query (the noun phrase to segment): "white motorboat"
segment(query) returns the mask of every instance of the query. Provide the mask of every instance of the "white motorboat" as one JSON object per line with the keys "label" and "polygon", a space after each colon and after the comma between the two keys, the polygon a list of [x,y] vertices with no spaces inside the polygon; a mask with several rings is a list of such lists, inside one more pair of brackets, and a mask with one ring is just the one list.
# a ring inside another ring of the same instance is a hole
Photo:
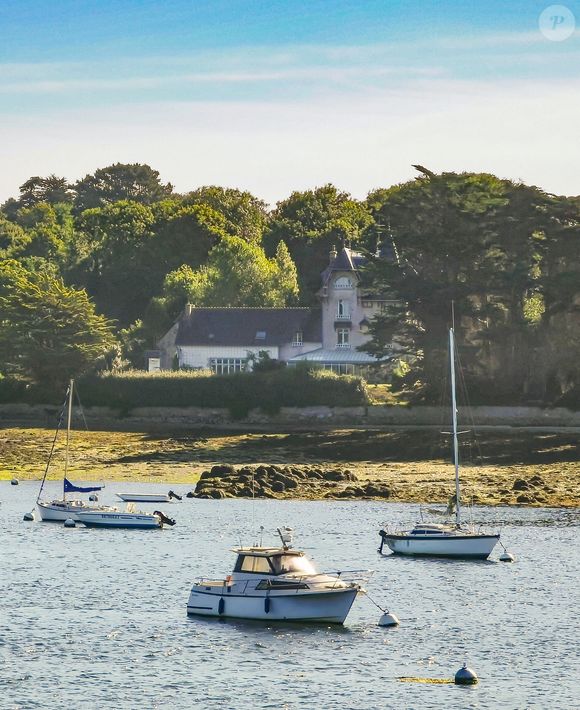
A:
{"label": "white motorboat", "polygon": [[[36,503],[41,521],[57,521],[61,522],[70,519],[77,520],[77,512],[82,511],[116,511],[116,508],[87,502],[81,499],[75,499],[67,498],[67,493],[92,493],[102,490],[103,486],[88,486],[82,487],[72,483],[67,477],[69,461],[69,452],[74,382],[71,378],[67,391],[65,402],[60,414],[55,435],[41,484]],[[45,486],[58,434],[62,424],[65,408],[68,410],[63,485],[63,497],[51,500],[41,500],[42,493]]]}
{"label": "white motorboat", "polygon": [[166,503],[170,501],[170,496],[163,494],[142,494],[120,493],[116,496],[126,502],[153,503],[157,503],[161,502]]}
{"label": "white motorboat", "polygon": [[126,528],[145,529],[150,529],[161,528],[165,525],[173,526],[176,522],[159,511],[150,514],[140,511],[136,511],[128,506],[127,512],[97,511],[85,511],[77,513],[76,519],[88,527]]}
{"label": "white motorboat", "polygon": [[192,615],[249,619],[271,621],[318,622],[343,624],[359,591],[364,591],[358,582],[345,577],[361,572],[318,573],[311,562],[303,552],[290,548],[285,533],[280,533],[283,541],[283,547],[239,547],[232,550],[237,556],[233,572],[224,579],[214,580],[203,579],[193,585],[187,605],[187,614]]}
{"label": "white motorboat", "polygon": [[449,329],[449,345],[450,361],[453,449],[455,472],[455,495],[448,510],[455,506],[455,523],[433,524],[418,523],[413,529],[406,531],[380,530],[381,539],[380,553],[385,543],[393,553],[414,556],[431,556],[470,559],[487,559],[500,538],[500,534],[488,534],[461,522],[461,510],[458,443],[455,369],[455,352],[454,329]]}

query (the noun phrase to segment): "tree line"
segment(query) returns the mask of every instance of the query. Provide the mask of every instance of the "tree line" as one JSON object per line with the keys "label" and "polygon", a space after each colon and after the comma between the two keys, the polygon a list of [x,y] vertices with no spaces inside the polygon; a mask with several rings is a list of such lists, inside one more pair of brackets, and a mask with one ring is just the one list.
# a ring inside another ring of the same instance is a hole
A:
{"label": "tree line", "polygon": [[[97,170],[74,184],[59,176],[32,177],[0,208],[0,347],[4,373],[46,378],[44,354],[69,342],[61,372],[85,369],[99,358],[110,367],[126,360],[140,367],[143,350],[154,346],[188,301],[197,305],[273,306],[314,304],[331,246],[345,243],[368,254],[368,267],[363,275],[364,287],[390,294],[392,306],[371,324],[370,352],[382,356],[392,342],[397,343],[401,357],[393,384],[411,398],[433,399],[440,383],[451,301],[455,304],[457,332],[465,373],[482,397],[492,400],[557,402],[578,392],[580,353],[580,199],[546,194],[542,189],[483,174],[434,173],[419,165],[416,180],[374,191],[361,201],[331,185],[292,194],[271,209],[255,195],[237,189],[207,186],[180,195],[147,164],[117,164]],[[52,304],[53,321],[42,312],[39,303]],[[38,352],[31,356],[32,340]]]}

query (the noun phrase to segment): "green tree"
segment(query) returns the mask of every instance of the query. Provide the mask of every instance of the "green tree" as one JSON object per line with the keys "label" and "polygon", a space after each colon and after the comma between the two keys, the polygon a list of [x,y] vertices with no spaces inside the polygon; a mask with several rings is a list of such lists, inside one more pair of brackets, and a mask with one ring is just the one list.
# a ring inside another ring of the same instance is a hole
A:
{"label": "green tree", "polygon": [[261,242],[268,219],[267,204],[250,193],[250,192],[216,186],[203,186],[189,193],[184,198],[184,203],[188,205],[207,205],[217,212],[223,215],[225,219],[224,228],[227,233],[244,239],[251,242]]}
{"label": "green tree", "polygon": [[272,214],[264,240],[267,252],[272,254],[281,240],[285,243],[297,268],[300,280],[300,288],[304,302],[313,302],[320,285],[320,275],[328,263],[329,253],[333,245],[338,246],[342,243],[350,244],[354,247],[364,245],[363,237],[372,224],[372,218],[366,205],[353,199],[349,194],[338,190],[334,185],[328,185],[304,192],[293,192],[289,198],[278,203]]}
{"label": "green tree", "polygon": [[29,208],[41,203],[46,203],[50,205],[63,204],[68,204],[72,203],[74,196],[74,191],[66,178],[52,174],[47,177],[33,176],[20,186],[20,195],[18,199],[11,198],[4,204],[3,209],[5,213],[11,220],[15,220],[19,211],[23,208]]}
{"label": "green tree", "polygon": [[375,287],[391,293],[399,304],[373,322],[371,328],[373,339],[367,350],[379,356],[388,342],[397,341],[415,358],[416,367],[410,370],[407,380],[425,385],[424,395],[437,391],[445,361],[446,332],[451,320],[451,303],[455,302],[457,317],[456,329],[467,369],[476,378],[487,381],[487,392],[491,394],[490,381],[497,384],[496,391],[521,392],[529,373],[517,362],[533,345],[535,326],[527,316],[531,296],[536,286],[542,254],[544,220],[541,209],[545,196],[541,191],[484,174],[432,173],[421,168],[422,176],[413,181],[370,194],[368,202],[376,220],[390,229],[398,250],[399,259],[374,259],[369,274]]}
{"label": "green tree", "polygon": [[95,312],[94,306],[84,290],[79,290],[66,286],[63,281],[48,274],[36,274],[28,271],[15,261],[6,259],[0,263],[0,353],[3,373],[10,375],[19,375],[40,384],[60,388],[71,377],[79,374],[94,366],[114,345],[111,323]]}
{"label": "green tree", "polygon": [[101,208],[85,210],[78,220],[79,236],[77,242],[79,265],[71,276],[75,282],[85,285],[95,300],[99,309],[125,326],[141,316],[145,305],[161,286],[163,275],[159,275],[159,267],[152,252],[154,215],[151,207],[129,201],[120,201]]}
{"label": "green tree", "polygon": [[144,204],[149,204],[164,199],[172,194],[173,188],[170,183],[165,184],[161,183],[158,171],[154,170],[147,164],[127,164],[117,163],[110,166],[96,170],[94,174],[89,174],[75,184],[75,211],[80,212],[86,209],[96,208],[119,201],[128,200]]}
{"label": "green tree", "polygon": [[46,202],[40,202],[30,207],[20,209],[17,216],[18,224],[26,230],[27,240],[22,242],[20,248],[12,248],[12,255],[20,259],[24,259],[28,257],[40,257],[57,265],[59,269],[64,269],[68,266],[75,238],[74,224],[70,204],[61,203],[53,205]]}

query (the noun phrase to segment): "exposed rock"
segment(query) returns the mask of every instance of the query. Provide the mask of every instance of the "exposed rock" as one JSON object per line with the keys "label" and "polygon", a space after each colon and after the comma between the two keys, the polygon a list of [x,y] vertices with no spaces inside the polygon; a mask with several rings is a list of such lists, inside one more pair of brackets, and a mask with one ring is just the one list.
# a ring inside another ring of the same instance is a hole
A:
{"label": "exposed rock", "polygon": [[522,494],[521,494],[516,498],[516,502],[521,503],[529,503],[533,502],[533,499],[529,496]]}
{"label": "exposed rock", "polygon": [[529,490],[531,486],[529,484],[525,479],[517,479],[514,483],[512,487],[513,491],[518,491]]}
{"label": "exposed rock", "polygon": [[271,490],[275,492],[283,492],[287,489],[284,483],[278,480],[276,480],[272,483]]}

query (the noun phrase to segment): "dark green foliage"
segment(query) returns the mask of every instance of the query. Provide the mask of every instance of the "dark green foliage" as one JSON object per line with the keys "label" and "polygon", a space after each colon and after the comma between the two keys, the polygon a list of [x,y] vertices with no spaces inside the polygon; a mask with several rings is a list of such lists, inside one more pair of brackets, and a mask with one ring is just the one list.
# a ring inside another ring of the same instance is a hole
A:
{"label": "dark green foliage", "polygon": [[[578,360],[579,344],[573,333],[579,322],[572,303],[580,293],[580,223],[578,206],[545,194],[541,190],[483,174],[432,173],[421,169],[422,176],[411,182],[371,194],[368,201],[376,220],[386,225],[398,248],[398,260],[374,259],[366,276],[377,289],[389,292],[399,303],[371,323],[372,342],[366,349],[376,355],[385,354],[385,345],[393,341],[401,346],[409,365],[398,382],[415,398],[434,400],[439,396],[441,375],[446,356],[447,330],[451,323],[451,304],[455,303],[456,331],[466,375],[492,401],[503,399],[512,403],[546,400],[549,382],[561,368],[556,363],[561,353],[568,353],[568,380],[574,379],[572,359]],[[558,321],[556,314],[565,310],[569,318]],[[569,291],[556,285],[560,279],[570,285]],[[557,253],[567,244],[566,259]]]}
{"label": "dark green foliage", "polygon": [[0,367],[3,374],[16,375],[39,384],[51,383],[56,388],[61,388],[68,379],[95,366],[115,344],[110,323],[103,317],[97,314],[85,291],[77,290],[66,286],[62,279],[53,277],[50,273],[36,273],[28,271],[15,261],[0,261]]}
{"label": "dark green foliage", "polygon": [[[358,406],[369,403],[365,384],[361,378],[352,376],[339,376],[323,371],[311,371],[304,368],[287,369],[261,373],[242,373],[226,376],[216,376],[188,371],[149,373],[134,371],[116,374],[88,375],[79,380],[78,386],[84,406],[109,406],[122,411],[129,411],[137,407],[225,407],[238,417],[253,408],[261,408],[270,412],[286,406]],[[10,396],[20,397],[22,391],[7,381],[0,380],[0,398],[6,402]],[[29,388],[28,401],[36,401],[34,388]],[[52,398],[57,402],[62,393],[55,393]]]}
{"label": "dark green foliage", "polygon": [[75,210],[79,213],[86,209],[96,208],[122,200],[129,200],[144,204],[149,204],[163,199],[171,194],[173,189],[171,184],[162,184],[159,177],[159,172],[152,169],[148,164],[125,164],[117,163],[110,166],[96,170],[94,174],[90,174],[78,181],[74,187],[76,193],[75,202]]}
{"label": "dark green foliage", "polygon": [[320,274],[328,264],[330,251],[333,246],[339,247],[343,243],[357,247],[363,243],[363,235],[373,222],[365,204],[354,199],[347,193],[339,191],[335,186],[329,184],[322,187],[303,192],[295,192],[287,199],[278,203],[271,215],[269,224],[264,240],[266,248],[272,254],[281,240],[285,243],[296,266],[302,295],[302,301],[306,303],[314,301],[314,297],[320,286]]}

